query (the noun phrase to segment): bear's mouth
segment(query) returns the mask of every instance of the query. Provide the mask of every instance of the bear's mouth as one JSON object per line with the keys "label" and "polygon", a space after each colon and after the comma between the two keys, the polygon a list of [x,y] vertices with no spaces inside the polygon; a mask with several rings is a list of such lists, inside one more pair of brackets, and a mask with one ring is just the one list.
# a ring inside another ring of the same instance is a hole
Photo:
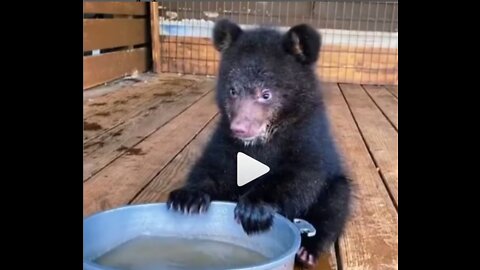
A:
{"label": "bear's mouth", "polygon": [[244,139],[236,138],[241,141],[241,143],[245,146],[251,146],[261,144],[265,142],[265,139],[259,136],[255,136],[257,137],[243,138]]}
{"label": "bear's mouth", "polygon": [[233,137],[238,140],[246,146],[250,146],[254,145],[263,144],[267,142],[268,140],[268,135],[266,131],[267,130],[262,130],[261,132],[256,135],[247,137],[235,136]]}
{"label": "bear's mouth", "polygon": [[252,141],[257,140],[259,136],[255,136],[251,137],[235,137],[238,139],[244,142],[248,142]]}

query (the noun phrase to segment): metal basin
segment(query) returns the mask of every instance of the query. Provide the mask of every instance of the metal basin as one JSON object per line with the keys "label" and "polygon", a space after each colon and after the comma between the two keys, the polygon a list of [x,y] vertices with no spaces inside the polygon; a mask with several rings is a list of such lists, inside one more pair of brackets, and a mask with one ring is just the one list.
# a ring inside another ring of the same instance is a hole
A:
{"label": "metal basin", "polygon": [[165,203],[133,205],[118,208],[95,214],[84,219],[84,238],[83,242],[84,270],[112,270],[94,263],[95,259],[118,246],[141,235],[194,238],[214,240],[230,243],[258,252],[269,259],[263,263],[237,269],[253,269],[257,270],[276,269],[293,269],[295,256],[300,246],[301,233],[306,232],[311,235],[315,233],[315,229],[309,224],[302,220],[291,221],[279,215],[275,215],[272,228],[267,232],[250,236],[245,233],[240,225],[234,221],[234,209],[236,204],[224,202],[213,202],[206,214],[194,215],[186,215],[168,210]]}

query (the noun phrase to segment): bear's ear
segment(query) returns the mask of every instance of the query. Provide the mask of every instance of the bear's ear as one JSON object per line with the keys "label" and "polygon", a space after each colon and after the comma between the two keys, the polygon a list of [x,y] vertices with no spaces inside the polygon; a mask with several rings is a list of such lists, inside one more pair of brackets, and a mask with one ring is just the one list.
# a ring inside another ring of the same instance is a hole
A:
{"label": "bear's ear", "polygon": [[293,27],[284,35],[282,44],[287,52],[295,56],[298,61],[302,63],[307,65],[315,63],[318,59],[319,55],[319,51],[321,46],[321,37],[319,33],[315,29],[308,25],[304,24],[300,24]]}
{"label": "bear's ear", "polygon": [[213,32],[213,38],[214,46],[218,51],[222,52],[231,46],[238,38],[243,32],[241,28],[236,24],[226,19],[222,19],[217,22],[214,27]]}

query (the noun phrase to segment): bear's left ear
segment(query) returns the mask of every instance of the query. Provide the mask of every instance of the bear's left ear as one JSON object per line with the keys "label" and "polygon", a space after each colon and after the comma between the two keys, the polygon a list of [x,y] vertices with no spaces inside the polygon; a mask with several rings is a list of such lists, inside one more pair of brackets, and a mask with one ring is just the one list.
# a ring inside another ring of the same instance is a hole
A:
{"label": "bear's left ear", "polygon": [[289,53],[295,56],[298,61],[304,64],[309,65],[314,63],[318,60],[319,52],[321,45],[321,37],[319,33],[315,29],[308,25],[304,24],[300,24],[291,28],[288,32],[284,35],[282,44],[285,50]]}

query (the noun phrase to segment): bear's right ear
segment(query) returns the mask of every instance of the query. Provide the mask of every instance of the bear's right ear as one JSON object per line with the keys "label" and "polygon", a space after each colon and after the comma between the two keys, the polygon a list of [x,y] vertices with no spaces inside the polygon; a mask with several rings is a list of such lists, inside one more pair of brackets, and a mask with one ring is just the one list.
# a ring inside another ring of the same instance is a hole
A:
{"label": "bear's right ear", "polygon": [[226,19],[222,19],[217,22],[214,27],[213,32],[213,39],[215,48],[220,52],[222,52],[231,46],[243,32],[241,28],[236,24]]}

